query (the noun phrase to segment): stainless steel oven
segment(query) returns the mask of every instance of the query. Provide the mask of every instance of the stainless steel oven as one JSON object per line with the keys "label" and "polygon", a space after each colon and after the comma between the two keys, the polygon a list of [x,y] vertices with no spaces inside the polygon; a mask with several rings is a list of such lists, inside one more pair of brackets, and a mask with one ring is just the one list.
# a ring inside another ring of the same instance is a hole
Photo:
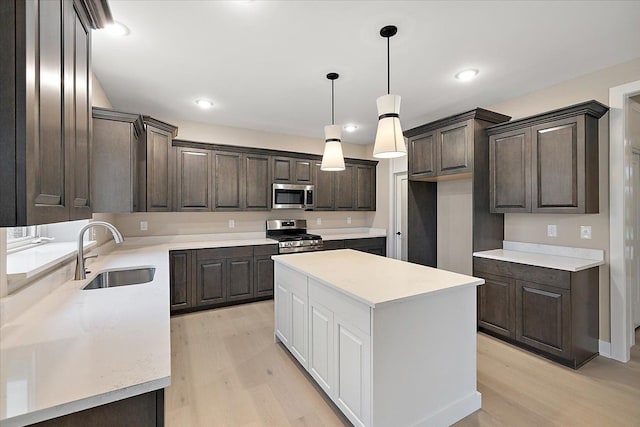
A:
{"label": "stainless steel oven", "polygon": [[296,209],[313,210],[314,206],[314,185],[305,185],[285,184],[273,183],[272,204],[272,209]]}

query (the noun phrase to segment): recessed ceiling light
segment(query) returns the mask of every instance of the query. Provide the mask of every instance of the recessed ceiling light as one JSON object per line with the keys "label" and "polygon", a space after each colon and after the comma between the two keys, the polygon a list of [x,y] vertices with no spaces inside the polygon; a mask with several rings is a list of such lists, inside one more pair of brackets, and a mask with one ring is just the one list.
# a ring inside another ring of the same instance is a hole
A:
{"label": "recessed ceiling light", "polygon": [[344,130],[347,132],[353,132],[358,129],[358,126],[355,124],[348,124],[344,126]]}
{"label": "recessed ceiling light", "polygon": [[461,81],[469,81],[473,79],[478,75],[479,71],[476,69],[468,69],[458,72],[455,76],[455,78]]}
{"label": "recessed ceiling light", "polygon": [[208,109],[212,107],[214,105],[212,101],[205,99],[199,99],[194,102],[201,108],[204,109]]}
{"label": "recessed ceiling light", "polygon": [[112,23],[107,25],[105,28],[109,33],[110,34],[116,36],[126,36],[130,34],[130,31],[128,27],[121,23],[116,21]]}

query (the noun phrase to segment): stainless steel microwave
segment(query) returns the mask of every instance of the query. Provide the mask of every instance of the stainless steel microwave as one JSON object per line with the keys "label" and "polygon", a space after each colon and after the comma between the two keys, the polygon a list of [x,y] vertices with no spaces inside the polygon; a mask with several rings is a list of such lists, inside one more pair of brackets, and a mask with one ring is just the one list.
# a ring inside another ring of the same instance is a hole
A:
{"label": "stainless steel microwave", "polygon": [[314,185],[305,185],[285,184],[273,183],[272,204],[272,209],[297,209],[312,210],[314,207]]}

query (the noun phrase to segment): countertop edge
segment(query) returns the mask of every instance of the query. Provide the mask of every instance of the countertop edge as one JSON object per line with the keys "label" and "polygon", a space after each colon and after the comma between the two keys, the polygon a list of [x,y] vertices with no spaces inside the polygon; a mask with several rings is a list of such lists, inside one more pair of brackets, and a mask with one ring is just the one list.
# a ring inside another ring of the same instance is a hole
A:
{"label": "countertop edge", "polygon": [[19,427],[53,419],[74,413],[104,405],[164,388],[171,384],[171,375],[142,383],[92,396],[73,401],[56,406],[14,416],[0,421],[1,427]]}
{"label": "countertop edge", "polygon": [[[604,260],[592,260],[580,258],[574,258],[551,255],[545,255],[548,256],[552,256],[556,258],[568,258],[568,259],[584,261],[584,264],[574,267],[559,266],[558,264],[546,263],[541,261],[529,260],[522,260],[515,257],[505,256],[481,252],[474,252],[473,257],[483,258],[520,264],[553,269],[572,272],[577,272],[599,266],[605,264]],[[522,252],[524,255],[545,256],[544,254],[526,252]]]}

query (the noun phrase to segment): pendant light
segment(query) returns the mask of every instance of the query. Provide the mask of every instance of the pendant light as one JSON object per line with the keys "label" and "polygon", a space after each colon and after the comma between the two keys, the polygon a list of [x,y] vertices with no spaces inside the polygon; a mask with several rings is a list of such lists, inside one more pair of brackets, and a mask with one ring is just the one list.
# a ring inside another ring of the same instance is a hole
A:
{"label": "pendant light", "polygon": [[334,124],[334,82],[339,76],[338,74],[333,72],[326,75],[326,77],[331,81],[331,125],[324,126],[325,138],[325,146],[321,166],[321,170],[326,171],[340,171],[345,170],[345,166],[341,142],[341,127]]}
{"label": "pendant light", "polygon": [[390,94],[390,70],[389,39],[397,33],[397,27],[392,25],[383,27],[380,31],[380,35],[387,39],[387,94],[380,97],[376,100],[379,119],[374,147],[373,156],[379,158],[394,158],[406,155],[406,148],[403,134],[399,118],[400,103],[401,99],[399,95],[394,95]]}

